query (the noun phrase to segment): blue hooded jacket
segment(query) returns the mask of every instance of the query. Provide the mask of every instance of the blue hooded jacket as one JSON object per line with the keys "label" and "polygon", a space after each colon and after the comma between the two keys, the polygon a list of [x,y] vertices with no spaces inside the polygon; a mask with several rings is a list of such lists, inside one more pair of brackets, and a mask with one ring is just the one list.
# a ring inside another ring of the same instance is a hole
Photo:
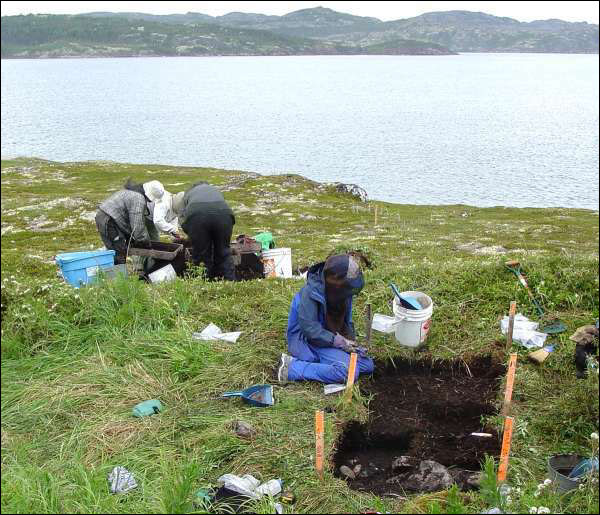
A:
{"label": "blue hooded jacket", "polygon": [[[332,347],[335,334],[326,329],[326,308],[325,285],[323,270],[326,263],[322,262],[311,267],[308,272],[306,285],[294,296],[289,313],[287,333],[288,346],[294,343],[307,343],[320,347]],[[351,334],[351,338],[355,340],[355,331],[352,319],[352,298],[350,298],[345,315],[345,323]]]}

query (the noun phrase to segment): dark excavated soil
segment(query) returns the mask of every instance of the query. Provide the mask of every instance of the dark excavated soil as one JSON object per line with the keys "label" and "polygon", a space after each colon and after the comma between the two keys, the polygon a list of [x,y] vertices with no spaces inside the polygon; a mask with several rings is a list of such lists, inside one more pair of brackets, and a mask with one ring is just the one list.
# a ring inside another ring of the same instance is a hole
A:
{"label": "dark excavated soil", "polygon": [[[483,424],[481,417],[497,413],[494,406],[500,380],[505,372],[505,366],[486,357],[474,360],[467,365],[462,361],[438,361],[434,363],[429,360],[413,361],[397,359],[392,362],[377,363],[375,376],[370,380],[361,382],[362,395],[373,397],[369,405],[369,420],[367,424],[350,423],[340,438],[334,460],[336,472],[339,476],[339,466],[358,461],[369,476],[348,480],[351,488],[382,494],[404,492],[401,484],[389,484],[386,480],[399,474],[392,470],[392,461],[398,456],[409,456],[423,460],[433,460],[456,472],[460,470],[479,471],[485,455],[498,456],[500,451],[500,438],[497,432]],[[472,437],[473,432],[493,433],[493,438]]]}

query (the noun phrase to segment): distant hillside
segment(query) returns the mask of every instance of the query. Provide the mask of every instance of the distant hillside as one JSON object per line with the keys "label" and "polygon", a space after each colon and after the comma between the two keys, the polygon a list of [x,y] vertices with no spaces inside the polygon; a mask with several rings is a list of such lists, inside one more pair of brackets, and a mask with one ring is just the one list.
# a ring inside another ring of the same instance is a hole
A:
{"label": "distant hillside", "polygon": [[461,11],[433,12],[411,18],[387,22],[383,22],[375,18],[358,17],[336,12],[325,8],[299,10],[284,16],[255,21],[251,18],[218,19],[218,22],[245,28],[259,28],[281,34],[324,39],[346,45],[367,46],[400,39],[424,41],[441,45],[457,52],[521,52],[598,53],[599,30],[597,25],[565,22],[561,20],[541,20],[527,23],[504,17],[499,17],[479,12]]}
{"label": "distant hillside", "polygon": [[275,32],[279,34],[299,37],[320,38],[328,36],[359,32],[368,32],[377,30],[383,22],[377,18],[363,17],[337,12],[327,8],[318,7],[296,11],[282,16],[271,16],[267,18],[254,19],[252,15],[244,15],[238,12],[234,18],[228,15],[215,18],[218,23],[247,28],[258,28]]}
{"label": "distant hillside", "polygon": [[[200,15],[193,15],[193,19],[201,20],[194,23],[184,23],[171,21],[167,23],[154,21],[158,17],[150,15],[150,19],[140,19],[138,14],[114,16],[110,13],[101,13],[94,16],[70,15],[34,15],[2,17],[1,28],[1,57],[6,58],[141,56],[197,56],[220,55],[303,55],[326,54],[354,54],[373,53],[373,50],[321,40],[280,35],[270,31],[240,28],[206,23]],[[381,47],[380,54],[448,55],[453,53],[444,47],[424,42],[399,40]]]}
{"label": "distant hillside", "polygon": [[487,14],[464,11],[451,11],[426,14],[413,18],[385,23],[383,29],[377,33],[359,38],[359,44],[373,43],[373,39],[401,38],[435,42],[459,52],[537,52],[560,53],[598,53],[599,45],[599,34],[598,25],[565,22],[560,20],[542,20],[526,23],[509,18],[492,16]]}
{"label": "distant hillside", "polygon": [[134,12],[124,13],[96,12],[86,14],[86,16],[101,17],[108,17],[123,16],[133,20],[152,21],[177,24],[202,22],[236,27],[270,31],[289,36],[318,38],[331,35],[374,30],[384,22],[376,18],[363,17],[337,12],[327,8],[317,7],[318,8],[303,9],[280,16],[251,13],[235,12],[215,17],[199,13],[195,13],[164,15],[154,15]]}
{"label": "distant hillside", "polygon": [[59,57],[136,56],[217,55],[264,55],[319,54],[337,53],[339,44],[298,38],[291,38],[265,31],[247,30],[203,23],[189,24],[173,24],[151,21],[132,21],[124,17],[93,17],[81,16],[30,15],[2,17],[1,30],[1,57]]}
{"label": "distant hillside", "polygon": [[407,19],[384,22],[376,18],[356,16],[319,7],[297,11],[281,16],[235,12],[216,17],[200,13],[157,15],[133,12],[125,13],[96,12],[83,15],[36,15],[1,17],[1,57],[54,57],[216,55],[258,55],[377,54],[448,55],[458,52],[537,52],[560,53],[598,53],[599,45],[598,25],[557,20],[540,20],[527,23],[478,12],[462,11],[434,12]]}
{"label": "distant hillside", "polygon": [[[160,16],[137,13],[126,13],[132,19],[152,19],[172,23],[195,23],[199,19],[226,26],[270,31],[279,35],[327,40],[346,46],[367,46],[404,39],[421,41],[438,44],[457,52],[523,52],[598,53],[599,32],[598,25],[585,23],[573,23],[560,20],[540,20],[527,23],[510,18],[493,16],[485,13],[464,11],[433,12],[410,18],[386,22],[376,18],[355,16],[318,7],[296,11],[282,16],[268,16],[260,14],[232,13],[223,16],[213,17],[197,13]],[[116,15],[112,13],[91,13],[95,16]]]}

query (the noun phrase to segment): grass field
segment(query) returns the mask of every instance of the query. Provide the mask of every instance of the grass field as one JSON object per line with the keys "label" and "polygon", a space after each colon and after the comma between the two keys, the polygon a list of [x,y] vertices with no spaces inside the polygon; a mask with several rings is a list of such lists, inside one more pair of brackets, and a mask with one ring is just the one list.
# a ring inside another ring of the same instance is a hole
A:
{"label": "grass field", "polygon": [[[191,513],[194,491],[213,484],[222,473],[248,473],[266,480],[280,476],[298,497],[293,513],[347,513],[373,509],[384,512],[477,513],[499,502],[488,463],[488,480],[481,492],[407,495],[407,499],[381,498],[351,490],[328,469],[322,482],[314,476],[314,410],[332,407],[326,418],[326,453],[329,460],[345,423],[368,414],[368,400],[357,395],[350,408],[341,407],[339,397],[324,396],[320,384],[275,386],[276,406],[265,410],[246,408],[237,400],[218,400],[220,392],[275,380],[274,373],[280,353],[286,349],[285,331],[290,300],[303,284],[301,280],[265,280],[236,283],[207,283],[201,276],[153,286],[134,279],[114,281],[78,291],[57,279],[54,254],[102,247],[93,219],[97,204],[131,177],[140,181],[159,179],[174,193],[202,178],[222,188],[237,217],[234,235],[271,230],[279,247],[291,247],[295,268],[323,260],[332,250],[361,249],[373,259],[374,269],[365,271],[366,286],[354,305],[355,324],[364,335],[365,303],[371,303],[375,312],[391,314],[389,282],[428,293],[435,303],[429,347],[433,357],[469,359],[486,353],[507,360],[498,323],[513,299],[518,301],[518,312],[536,318],[525,291],[502,265],[508,258],[520,260],[547,312],[563,320],[569,329],[555,340],[557,349],[541,367],[526,361],[527,351],[520,347],[513,408],[516,422],[508,480],[514,491],[502,506],[507,512],[527,513],[542,506],[554,513],[598,513],[598,477],[563,497],[545,489],[536,497],[549,455],[563,453],[597,454],[598,410],[598,376],[593,371],[586,380],[576,380],[572,356],[575,344],[567,338],[578,327],[598,318],[598,213],[584,210],[484,208],[464,206],[415,206],[361,201],[295,175],[264,176],[211,169],[101,162],[59,163],[33,159],[2,160],[2,512],[157,513]],[[106,475],[117,464],[135,473],[140,487],[124,496],[110,495]],[[244,331],[236,344],[194,341],[190,335],[212,321],[226,331]],[[413,354],[400,348],[390,336],[374,333],[372,354],[380,359]],[[134,420],[130,411],[137,402],[158,397],[166,408],[159,416]],[[229,427],[237,419],[251,423],[259,433],[253,441],[239,439]],[[260,514],[273,512],[269,501],[255,507]]]}

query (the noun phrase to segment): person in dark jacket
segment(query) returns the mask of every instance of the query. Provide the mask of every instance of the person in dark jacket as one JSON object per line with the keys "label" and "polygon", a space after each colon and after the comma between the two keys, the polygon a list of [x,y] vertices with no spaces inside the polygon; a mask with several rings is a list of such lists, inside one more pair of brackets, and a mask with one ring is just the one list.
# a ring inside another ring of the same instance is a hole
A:
{"label": "person in dark jacket", "polygon": [[352,255],[335,255],[309,269],[306,284],[294,297],[290,309],[287,332],[288,350],[291,355],[282,354],[278,374],[279,381],[284,382],[289,381],[312,380],[327,383],[346,383],[351,352],[359,354],[355,379],[361,374],[371,374],[374,370],[373,360],[366,355],[366,349],[357,345],[355,341],[356,336],[352,319],[352,299],[365,285],[358,261]]}
{"label": "person in dark jacket", "polygon": [[141,193],[126,188],[113,194],[100,205],[95,218],[98,231],[104,244],[107,249],[116,251],[115,264],[122,264],[126,262],[127,250],[130,244],[139,247],[150,247],[150,236],[145,223],[145,218],[148,212],[147,203],[148,199]]}
{"label": "person in dark jacket", "polygon": [[173,197],[173,208],[181,221],[181,227],[190,238],[192,245],[192,261],[196,265],[204,262],[209,280],[223,278],[227,280],[235,280],[235,270],[230,245],[235,219],[234,214],[221,193],[217,188],[205,182],[199,182],[186,191],[183,196],[179,193]]}

